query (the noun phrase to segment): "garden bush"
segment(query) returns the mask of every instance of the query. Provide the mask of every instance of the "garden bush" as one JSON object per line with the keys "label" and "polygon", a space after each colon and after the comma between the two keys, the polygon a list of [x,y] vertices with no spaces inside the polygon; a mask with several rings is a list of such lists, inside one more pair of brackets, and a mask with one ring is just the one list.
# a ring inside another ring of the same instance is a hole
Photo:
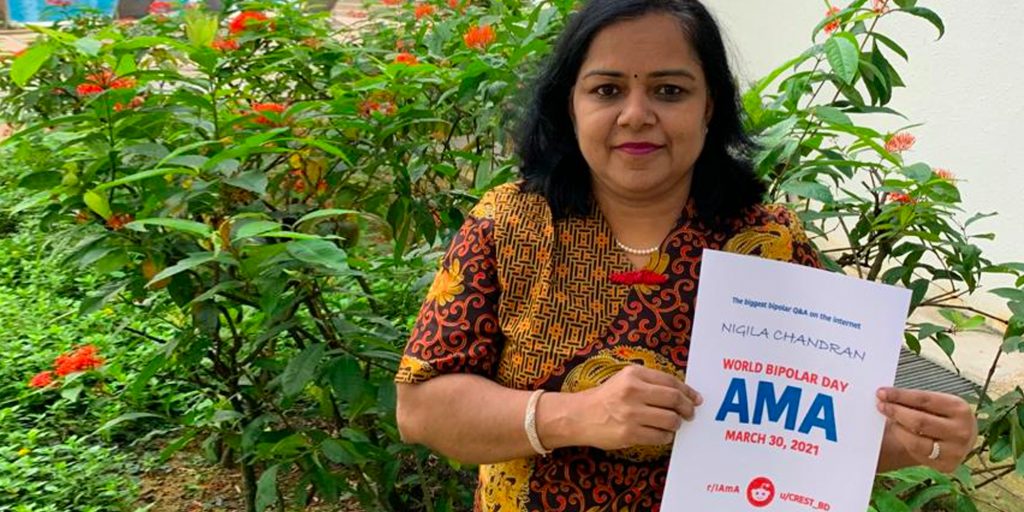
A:
{"label": "garden bush", "polygon": [[[17,180],[30,194],[18,205],[69,245],[65,261],[88,271],[83,287],[52,281],[52,293],[81,294],[77,314],[87,319],[109,307],[146,320],[118,331],[118,341],[147,355],[116,371],[109,364],[81,378],[121,382],[94,426],[129,429],[172,420],[176,429],[162,456],[189,445],[201,447],[215,460],[240,467],[248,510],[304,506],[316,499],[357,499],[366,510],[465,510],[471,502],[472,477],[457,464],[400,442],[394,420],[395,389],[391,379],[409,328],[445,242],[481,193],[516,176],[508,128],[515,121],[531,76],[573,7],[573,1],[420,2],[382,0],[355,28],[341,29],[291,3],[237,2],[221,14],[191,5],[164,5],[140,22],[112,22],[88,16],[38,30],[39,40],[7,66],[0,83],[6,97],[2,114],[20,129],[7,143],[26,167]],[[988,262],[972,240],[981,237],[959,221],[960,196],[954,175],[907,159],[913,136],[870,129],[871,116],[898,115],[887,105],[902,81],[891,59],[906,52],[880,29],[888,16],[915,16],[945,30],[939,15],[913,1],[857,1],[831,11],[816,29],[814,46],[750,88],[744,97],[747,127],[764,147],[755,162],[774,199],[794,204],[817,241],[830,240],[824,259],[831,269],[913,289],[913,308],[938,307],[948,324],[910,323],[907,346],[933,341],[952,354],[956,333],[994,322],[1005,331],[1005,351],[1020,351],[1024,322],[1024,264]],[[991,398],[986,385],[977,399],[983,438],[976,455],[997,464],[995,472],[1024,471],[1024,391]],[[887,475],[877,486],[874,505],[880,511],[947,502],[971,511],[969,493],[977,480],[965,466],[952,478],[916,468]],[[976,291],[984,274],[1016,275],[1016,287],[993,291],[1009,301],[1013,317],[984,316],[955,301]],[[164,397],[153,390],[168,381],[188,392]],[[65,343],[34,363],[41,372],[52,355],[73,348]],[[51,394],[62,394],[77,382],[59,381]],[[27,402],[23,387],[5,394]]]}

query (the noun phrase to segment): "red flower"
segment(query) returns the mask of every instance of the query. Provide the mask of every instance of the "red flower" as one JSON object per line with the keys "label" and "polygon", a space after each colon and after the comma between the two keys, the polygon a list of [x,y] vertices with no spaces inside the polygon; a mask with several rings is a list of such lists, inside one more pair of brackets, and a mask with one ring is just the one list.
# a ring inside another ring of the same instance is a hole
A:
{"label": "red flower", "polygon": [[666,275],[658,273],[648,269],[638,270],[614,273],[609,276],[610,281],[615,284],[634,285],[657,285],[664,284],[668,279]]}
{"label": "red flower", "polygon": [[131,214],[123,213],[118,213],[112,215],[107,221],[107,226],[116,231],[123,229],[126,224],[133,221],[133,217]]}
{"label": "red flower", "polygon": [[905,132],[901,132],[891,136],[886,142],[885,147],[886,150],[892,153],[900,153],[908,150],[912,148],[916,141],[916,139],[912,134]]}
{"label": "red flower", "polygon": [[127,89],[134,88],[137,84],[136,79],[129,77],[118,77],[112,72],[108,70],[104,70],[97,73],[91,74],[86,76],[86,81],[76,87],[78,94],[84,96],[89,95],[98,94],[108,89]]}
{"label": "red flower", "polygon": [[398,54],[394,60],[394,63],[399,63],[407,65],[414,65],[418,64],[418,60],[416,56],[407,52],[403,52]]}
{"label": "red flower", "polygon": [[272,125],[276,123],[262,114],[266,113],[272,113],[280,115],[288,108],[285,105],[277,103],[256,103],[252,105],[253,113],[258,116],[254,121],[255,123],[265,125]]}
{"label": "red flower", "polygon": [[236,34],[254,28],[260,28],[266,25],[270,30],[274,30],[274,24],[265,13],[258,11],[243,11],[233,18],[228,27],[230,34]]}
{"label": "red flower", "polygon": [[54,379],[52,371],[42,371],[33,376],[28,383],[29,387],[38,388],[44,388],[49,386],[53,383]]}
{"label": "red flower", "polygon": [[448,6],[453,9],[457,8],[459,4],[459,0],[448,0]]}
{"label": "red flower", "polygon": [[433,5],[425,3],[420,3],[416,5],[414,12],[416,20],[418,20],[426,16],[432,16],[435,12],[435,8]]}
{"label": "red flower", "polygon": [[894,202],[905,204],[912,204],[916,202],[906,193],[892,192],[887,195],[889,201]]}
{"label": "red flower", "polygon": [[73,4],[73,0],[45,0],[46,5],[54,7],[60,7],[58,8],[68,7]]}
{"label": "red flower", "polygon": [[92,215],[88,211],[82,210],[76,211],[76,213],[74,218],[76,223],[81,224],[86,224],[92,220]]}
{"label": "red flower", "polygon": [[345,16],[356,19],[363,19],[368,17],[368,13],[366,11],[358,10],[350,10],[345,12]]}
{"label": "red flower", "polygon": [[216,50],[221,52],[230,51],[234,51],[239,49],[239,44],[237,40],[230,38],[226,39],[216,39],[211,42],[211,47]]}
{"label": "red flower", "polygon": [[328,185],[326,181],[322,179],[321,179],[317,182],[316,186],[316,190],[318,194],[322,194],[326,192],[328,188]]}
{"label": "red flower", "polygon": [[488,25],[470,27],[464,35],[463,40],[468,48],[482,50],[495,41],[496,37],[493,28]]}
{"label": "red flower", "polygon": [[403,1],[404,0],[381,0],[381,4],[388,6],[396,6],[400,5]]}
{"label": "red flower", "polygon": [[457,9],[461,12],[465,12],[465,11],[469,4],[469,0],[448,0],[448,6],[453,9]]}
{"label": "red flower", "polygon": [[369,99],[360,103],[359,108],[359,116],[366,118],[370,118],[375,111],[385,116],[390,116],[397,113],[397,107],[389,101],[378,101],[374,99]]}
{"label": "red flower", "polygon": [[156,0],[151,3],[148,8],[148,13],[151,15],[164,15],[170,13],[173,9],[173,5],[169,2],[160,0]]}
{"label": "red flower", "polygon": [[95,84],[89,83],[85,83],[77,85],[76,89],[79,95],[84,96],[92,95],[101,93],[105,90],[103,87]]}
{"label": "red flower", "polygon": [[941,179],[948,181],[955,181],[956,179],[955,174],[947,169],[941,168],[933,169],[935,175]]}
{"label": "red flower", "polygon": [[54,363],[55,371],[58,376],[65,376],[70,374],[94,369],[100,367],[105,361],[97,355],[98,349],[93,345],[85,345],[69,353],[62,354],[56,358]]}
{"label": "red flower", "polygon": [[125,104],[120,102],[115,103],[114,108],[115,112],[120,112],[126,110],[134,109],[140,107],[144,102],[144,98],[141,96],[136,96],[129,102]]}
{"label": "red flower", "polygon": [[887,4],[889,0],[873,0],[873,11],[877,14],[884,14],[889,13],[890,9]]}
{"label": "red flower", "polygon": [[[836,20],[831,21],[825,25],[824,30],[826,34],[830,34],[835,31],[839,29],[841,23],[839,19],[834,19]],[[828,9],[826,14],[826,18],[833,16],[837,14],[842,11],[837,7],[833,6]]]}

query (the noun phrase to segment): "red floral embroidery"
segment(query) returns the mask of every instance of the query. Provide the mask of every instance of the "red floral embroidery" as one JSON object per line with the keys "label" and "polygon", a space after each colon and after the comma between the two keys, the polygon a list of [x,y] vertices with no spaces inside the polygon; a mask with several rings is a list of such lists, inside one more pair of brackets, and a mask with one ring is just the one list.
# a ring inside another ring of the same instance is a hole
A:
{"label": "red floral embroidery", "polygon": [[639,270],[613,273],[609,277],[612,283],[626,285],[657,285],[664,284],[669,279],[666,275],[657,273],[647,269],[641,269]]}

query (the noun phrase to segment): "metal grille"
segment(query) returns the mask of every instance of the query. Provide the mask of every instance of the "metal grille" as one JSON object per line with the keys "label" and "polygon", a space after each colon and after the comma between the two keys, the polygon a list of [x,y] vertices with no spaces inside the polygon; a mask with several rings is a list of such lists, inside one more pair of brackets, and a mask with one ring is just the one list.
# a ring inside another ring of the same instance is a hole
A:
{"label": "metal grille", "polygon": [[979,385],[955,373],[904,348],[903,348],[900,355],[895,382],[895,387],[943,392],[965,397],[976,395]]}

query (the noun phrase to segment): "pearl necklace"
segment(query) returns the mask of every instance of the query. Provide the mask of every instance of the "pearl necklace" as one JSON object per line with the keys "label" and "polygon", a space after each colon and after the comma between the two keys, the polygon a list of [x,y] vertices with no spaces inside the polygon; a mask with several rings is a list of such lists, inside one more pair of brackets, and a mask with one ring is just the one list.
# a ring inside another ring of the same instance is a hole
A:
{"label": "pearl necklace", "polygon": [[659,250],[660,244],[649,248],[643,249],[639,249],[628,246],[616,239],[615,241],[618,247],[624,251],[630,254],[644,256],[652,254]]}

